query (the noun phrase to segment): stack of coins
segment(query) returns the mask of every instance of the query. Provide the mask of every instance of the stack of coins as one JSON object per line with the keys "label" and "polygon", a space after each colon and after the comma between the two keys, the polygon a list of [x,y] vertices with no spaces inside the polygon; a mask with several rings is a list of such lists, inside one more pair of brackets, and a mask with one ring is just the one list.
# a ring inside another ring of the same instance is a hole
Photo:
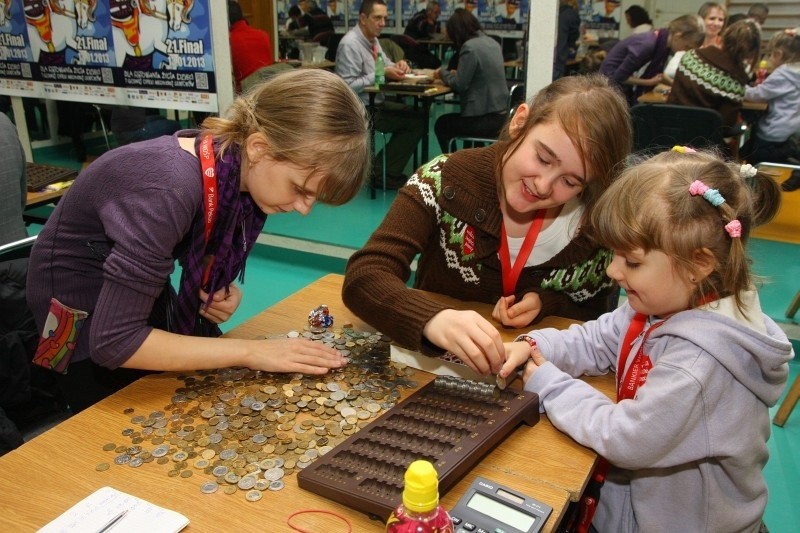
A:
{"label": "stack of coins", "polygon": [[[106,444],[102,449],[115,454],[112,464],[136,468],[151,462],[169,466],[168,476],[187,478],[200,473],[200,491],[205,494],[243,492],[248,501],[259,501],[266,491],[282,490],[283,478],[302,469],[393,406],[400,397],[402,388],[417,388],[417,383],[408,379],[411,369],[389,360],[389,338],[377,333],[361,332],[348,327],[333,329],[308,326],[303,330],[290,332],[283,336],[308,338],[338,348],[350,362],[346,367],[332,371],[324,376],[305,376],[301,374],[276,374],[240,368],[231,368],[179,376],[181,384],[164,410],[143,415],[130,408],[125,410],[131,425],[120,432],[131,441],[128,445]],[[99,463],[95,469],[102,472],[110,467],[110,463]]]}

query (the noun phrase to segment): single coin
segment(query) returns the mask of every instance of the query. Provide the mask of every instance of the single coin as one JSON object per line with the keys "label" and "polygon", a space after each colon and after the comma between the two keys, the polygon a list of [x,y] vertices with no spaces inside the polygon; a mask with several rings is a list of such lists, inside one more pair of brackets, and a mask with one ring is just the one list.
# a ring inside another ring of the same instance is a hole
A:
{"label": "single coin", "polygon": [[202,484],[200,489],[202,493],[206,494],[210,494],[215,493],[219,489],[219,485],[215,482],[209,481]]}
{"label": "single coin", "polygon": [[105,451],[111,451],[115,450],[116,446],[114,443],[108,443],[104,445],[102,449]]}
{"label": "single coin", "polygon": [[192,476],[193,475],[193,471],[189,470],[182,470],[180,473],[180,477],[184,478],[188,478]]}
{"label": "single coin", "polygon": [[110,468],[110,464],[108,463],[100,463],[96,465],[96,471],[105,471],[109,469]]}
{"label": "single coin", "polygon": [[255,502],[260,500],[263,496],[263,493],[261,491],[253,489],[254,490],[249,490],[246,494],[246,499],[251,502]]}
{"label": "single coin", "polygon": [[272,481],[269,486],[269,490],[274,491],[278,491],[283,489],[285,485],[283,480],[275,480],[277,481]]}
{"label": "single coin", "polygon": [[238,490],[238,489],[236,485],[228,485],[223,488],[224,493],[230,495],[235,494]]}

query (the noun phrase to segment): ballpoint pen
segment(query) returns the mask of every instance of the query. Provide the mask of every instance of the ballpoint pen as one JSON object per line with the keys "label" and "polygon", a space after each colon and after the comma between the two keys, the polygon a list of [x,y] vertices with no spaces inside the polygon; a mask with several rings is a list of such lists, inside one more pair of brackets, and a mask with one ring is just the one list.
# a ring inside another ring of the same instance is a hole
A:
{"label": "ballpoint pen", "polygon": [[109,531],[125,517],[128,511],[127,508],[116,515],[108,522],[101,528],[96,533],[105,533]]}

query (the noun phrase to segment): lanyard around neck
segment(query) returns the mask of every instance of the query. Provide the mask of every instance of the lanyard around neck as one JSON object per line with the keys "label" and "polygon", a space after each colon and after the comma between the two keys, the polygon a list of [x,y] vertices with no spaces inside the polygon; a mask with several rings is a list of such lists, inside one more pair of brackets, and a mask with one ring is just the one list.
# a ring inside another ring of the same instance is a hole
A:
{"label": "lanyard around neck", "polygon": [[204,232],[206,245],[208,244],[216,215],[217,211],[217,185],[213,146],[211,135],[206,135],[201,141],[199,154],[203,175],[204,199]]}
{"label": "lanyard around neck", "polygon": [[[211,135],[207,135],[201,139],[199,155],[203,177],[204,199],[204,235],[206,246],[208,245],[214,223],[217,213],[217,179],[214,156],[213,144]],[[207,256],[206,267],[203,275],[202,284],[205,285],[209,278],[214,259],[213,256]]]}
{"label": "lanyard around neck", "polygon": [[625,367],[631,354],[631,346],[644,329],[646,322],[646,316],[641,313],[636,313],[633,318],[625,335],[621,349],[620,359],[617,370],[618,376],[617,401],[634,398],[639,387],[643,385],[652,366],[652,363],[648,355],[644,354],[644,346],[650,334],[666,322],[666,319],[650,327],[645,333],[640,343],[630,367],[626,371]]}
{"label": "lanyard around neck", "polygon": [[508,239],[505,228],[504,221],[501,225],[501,239],[499,252],[504,296],[509,296],[515,294],[516,286],[521,273],[528,259],[541,230],[547,210],[541,209],[537,211],[525,237],[521,248],[515,262],[511,265],[510,253],[508,245]]}

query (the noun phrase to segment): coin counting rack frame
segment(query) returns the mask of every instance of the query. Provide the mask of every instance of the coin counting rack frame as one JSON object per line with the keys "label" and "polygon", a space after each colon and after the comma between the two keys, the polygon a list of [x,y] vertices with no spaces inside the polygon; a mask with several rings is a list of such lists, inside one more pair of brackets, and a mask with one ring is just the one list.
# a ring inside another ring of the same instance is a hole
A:
{"label": "coin counting rack frame", "polygon": [[439,377],[418,391],[298,473],[298,483],[300,487],[386,521],[402,498],[403,478],[407,466],[414,460],[425,459],[433,463],[439,475],[439,492],[444,495],[460,478],[522,422],[532,426],[539,422],[539,397],[534,393],[523,391],[491,389],[488,394],[484,384],[454,377]]}

